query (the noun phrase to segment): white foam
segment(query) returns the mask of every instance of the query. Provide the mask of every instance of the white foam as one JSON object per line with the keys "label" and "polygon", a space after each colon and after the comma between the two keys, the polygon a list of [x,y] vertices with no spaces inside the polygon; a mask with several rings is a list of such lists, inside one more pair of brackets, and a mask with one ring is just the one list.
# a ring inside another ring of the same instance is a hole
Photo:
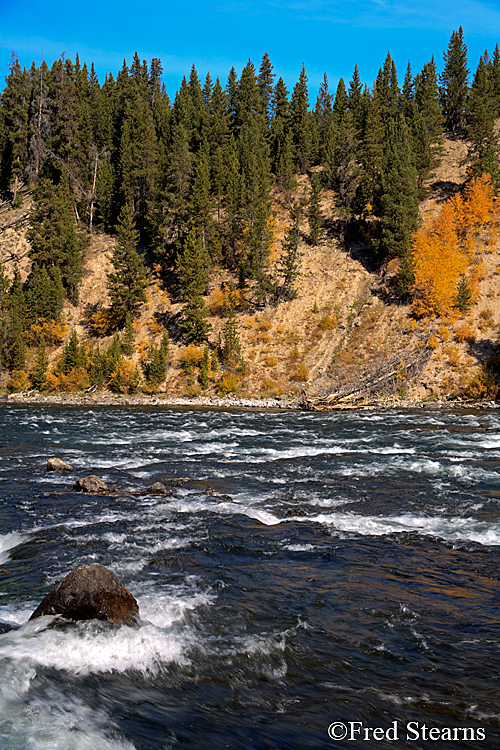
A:
{"label": "white foam", "polygon": [[500,545],[500,523],[494,523],[477,520],[473,518],[433,516],[419,516],[409,513],[391,516],[364,516],[350,512],[342,513],[322,514],[306,517],[300,516],[292,519],[296,522],[309,522],[313,521],[344,532],[366,535],[378,536],[391,533],[415,531],[453,541],[464,540],[474,541],[486,545]]}
{"label": "white foam", "polygon": [[5,535],[0,536],[0,565],[2,565],[8,560],[11,550],[26,541],[27,537],[24,536],[17,532],[11,532]]}
{"label": "white foam", "polygon": [[243,511],[244,515],[250,518],[258,521],[267,526],[270,526],[279,524],[283,521],[267,511],[257,508],[249,508]]}
{"label": "white foam", "polygon": [[167,632],[149,623],[143,624],[137,628],[123,626],[116,630],[101,627],[94,622],[81,622],[68,629],[47,628],[54,618],[42,617],[27,623],[17,630],[7,633],[0,637],[0,659],[7,659],[34,667],[50,667],[81,675],[96,673],[136,670],[145,673],[156,672],[162,664],[173,662],[185,663],[183,652],[185,642],[181,635]]}

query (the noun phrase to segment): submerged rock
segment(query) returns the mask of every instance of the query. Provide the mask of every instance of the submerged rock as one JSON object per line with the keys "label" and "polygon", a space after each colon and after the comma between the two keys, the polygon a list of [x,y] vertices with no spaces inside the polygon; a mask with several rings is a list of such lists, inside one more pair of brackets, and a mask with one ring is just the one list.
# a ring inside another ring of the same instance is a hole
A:
{"label": "submerged rock", "polygon": [[73,471],[73,467],[68,464],[62,460],[56,457],[48,458],[46,470],[49,471]]}
{"label": "submerged rock", "polygon": [[31,616],[30,620],[46,615],[61,615],[74,621],[95,619],[107,621],[114,624],[133,624],[139,615],[139,608],[136,600],[112,571],[97,562],[86,566],[81,566],[72,571],[49,592]]}
{"label": "submerged rock", "polygon": [[94,493],[104,492],[108,489],[106,484],[100,478],[95,475],[89,475],[89,476],[78,479],[73,486],[73,490],[77,491],[77,492]]}

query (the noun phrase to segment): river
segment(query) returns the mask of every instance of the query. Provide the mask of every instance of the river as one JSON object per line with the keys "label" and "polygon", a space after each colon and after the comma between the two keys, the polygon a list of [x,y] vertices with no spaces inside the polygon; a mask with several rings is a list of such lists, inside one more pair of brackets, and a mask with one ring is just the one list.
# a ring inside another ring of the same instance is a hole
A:
{"label": "river", "polygon": [[[339,748],[500,748],[500,410],[441,411],[433,409],[318,413],[154,408],[72,407],[0,405],[0,743],[1,750],[293,750]],[[111,568],[139,602],[139,626],[115,628],[93,621],[55,628],[50,617],[27,621],[45,594],[74,567],[96,561]],[[75,479],[94,472],[113,489],[106,495],[82,495],[71,490]],[[46,472],[46,461],[56,455],[74,467],[70,473]],[[146,489],[157,480],[172,488],[172,497],[152,496]]]}

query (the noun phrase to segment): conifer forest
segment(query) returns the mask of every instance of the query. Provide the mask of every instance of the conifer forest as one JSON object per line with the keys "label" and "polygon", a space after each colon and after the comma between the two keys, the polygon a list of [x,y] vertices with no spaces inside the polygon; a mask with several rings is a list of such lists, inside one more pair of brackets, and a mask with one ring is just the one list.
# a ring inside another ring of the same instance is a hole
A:
{"label": "conifer forest", "polygon": [[[325,74],[315,101],[311,101],[305,64],[290,91],[265,52],[258,67],[250,59],[239,74],[232,67],[225,81],[200,78],[194,65],[171,101],[162,82],[162,61],[134,59],[100,82],[93,66],[63,57],[23,70],[14,54],[0,102],[0,187],[3,224],[24,231],[29,248],[29,272],[22,274],[14,261],[0,268],[0,366],[3,387],[15,391],[108,388],[117,393],[155,392],[163,387],[176,350],[184,387],[197,394],[211,388],[221,393],[236,392],[254,365],[249,347],[242,347],[242,315],[265,323],[266,313],[292,303],[300,293],[305,258],[319,245],[334,242],[348,254],[355,249],[370,274],[393,268],[383,299],[408,310],[413,343],[433,356],[434,340],[449,348],[447,330],[456,337],[457,325],[466,326],[484,274],[484,255],[496,244],[500,215],[495,198],[500,185],[497,126],[500,112],[500,50],[484,51],[475,70],[469,69],[466,41],[461,27],[420,71],[398,71],[389,52],[372,86],[364,83],[357,67],[332,89]],[[89,248],[103,235],[113,237],[103,299],[91,308],[78,331],[68,323],[67,309],[86,303],[81,294]],[[433,212],[424,222],[421,209],[442,159],[444,139],[463,148],[466,175],[459,189],[447,190],[444,182]],[[293,338],[293,320],[287,331],[290,380],[300,389],[308,380],[305,339]],[[468,387],[474,397],[496,396],[497,371],[494,350]],[[342,327],[338,308],[321,310],[313,299],[310,306],[322,336]],[[138,322],[150,304],[153,286],[175,307],[150,317],[146,336]],[[330,361],[341,362],[344,387],[349,369],[348,355],[337,346]],[[358,310],[353,303],[342,330],[353,331]],[[265,354],[270,376],[261,389],[271,391],[273,354]]]}

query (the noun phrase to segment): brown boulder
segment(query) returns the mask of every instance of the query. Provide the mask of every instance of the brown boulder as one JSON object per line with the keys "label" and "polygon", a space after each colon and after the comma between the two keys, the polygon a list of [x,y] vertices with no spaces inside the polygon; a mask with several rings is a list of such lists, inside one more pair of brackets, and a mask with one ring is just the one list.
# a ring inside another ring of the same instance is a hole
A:
{"label": "brown boulder", "polygon": [[49,471],[73,471],[73,468],[68,464],[62,460],[56,457],[48,458],[46,470]]}
{"label": "brown boulder", "polygon": [[78,479],[73,486],[73,490],[77,491],[77,492],[94,493],[104,492],[108,489],[106,484],[99,478],[95,475],[89,475],[89,476]]}
{"label": "brown boulder", "polygon": [[49,592],[31,616],[30,620],[46,615],[60,615],[72,620],[87,620],[94,619],[108,621],[114,624],[133,624],[139,615],[139,610],[137,602],[133,596],[123,585],[118,578],[112,571],[98,563],[94,563],[86,566],[81,566],[72,571]]}
{"label": "brown boulder", "polygon": [[162,495],[171,496],[172,492],[167,489],[164,484],[160,482],[156,482],[148,488],[148,493],[156,495]]}

